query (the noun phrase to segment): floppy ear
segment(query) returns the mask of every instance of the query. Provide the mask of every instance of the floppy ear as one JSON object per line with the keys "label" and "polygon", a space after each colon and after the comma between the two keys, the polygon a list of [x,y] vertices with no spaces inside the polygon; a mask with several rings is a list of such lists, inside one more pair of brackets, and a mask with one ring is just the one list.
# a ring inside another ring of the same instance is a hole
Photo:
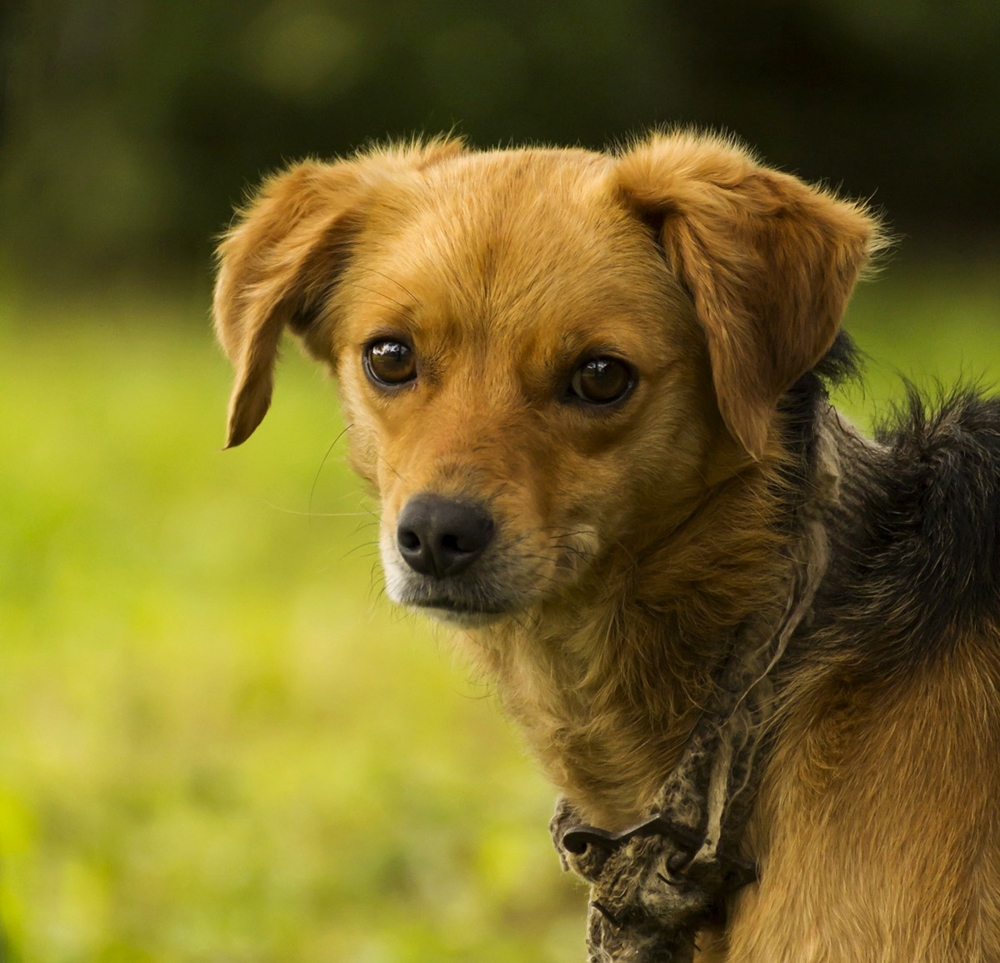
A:
{"label": "floppy ear", "polygon": [[213,304],[216,334],[235,368],[236,376],[229,408],[227,448],[241,444],[251,435],[268,411],[273,387],[273,371],[281,335],[286,325],[303,336],[329,296],[354,241],[363,229],[366,202],[386,179],[401,172],[416,170],[463,150],[461,142],[452,138],[375,150],[352,160],[330,164],[308,161],[297,164],[267,180],[224,237],[217,251],[219,264]]}
{"label": "floppy ear", "polygon": [[679,280],[688,289],[706,337],[719,409],[730,432],[756,460],[762,457],[779,396],[820,359],[833,342],[850,295],[862,267],[882,242],[877,221],[864,205],[841,200],[794,177],[760,166],[748,151],[723,138],[685,133],[654,136],[618,158],[618,175],[627,203],[658,231],[663,250]]}

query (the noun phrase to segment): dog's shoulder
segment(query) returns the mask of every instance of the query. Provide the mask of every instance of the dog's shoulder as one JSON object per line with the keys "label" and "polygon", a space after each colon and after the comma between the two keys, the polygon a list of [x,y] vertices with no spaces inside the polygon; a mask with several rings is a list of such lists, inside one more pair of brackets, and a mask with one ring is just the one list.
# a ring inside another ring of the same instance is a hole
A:
{"label": "dog's shoulder", "polygon": [[1000,398],[988,398],[969,388],[932,401],[910,386],[906,403],[877,433],[877,443],[855,453],[842,464],[844,494],[842,507],[830,529],[831,558],[828,575],[816,600],[815,624],[825,645],[854,651],[863,661],[880,672],[913,664],[966,636],[996,636],[1000,629]]}

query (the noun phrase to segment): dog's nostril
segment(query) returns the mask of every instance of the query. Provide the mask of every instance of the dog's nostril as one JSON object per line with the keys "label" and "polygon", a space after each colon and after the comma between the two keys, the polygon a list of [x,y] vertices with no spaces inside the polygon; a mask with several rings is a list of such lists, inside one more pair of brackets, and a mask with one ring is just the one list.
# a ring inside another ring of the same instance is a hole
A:
{"label": "dog's nostril", "polygon": [[467,568],[481,555],[493,537],[495,525],[489,512],[480,503],[455,500],[433,495],[419,495],[410,500],[400,514],[397,531],[397,544],[401,555],[410,567],[423,574],[439,577],[454,575]]}
{"label": "dog's nostril", "polygon": [[441,539],[441,547],[445,552],[466,553],[478,552],[482,546],[478,531],[470,536],[463,536],[448,534],[443,535]]}

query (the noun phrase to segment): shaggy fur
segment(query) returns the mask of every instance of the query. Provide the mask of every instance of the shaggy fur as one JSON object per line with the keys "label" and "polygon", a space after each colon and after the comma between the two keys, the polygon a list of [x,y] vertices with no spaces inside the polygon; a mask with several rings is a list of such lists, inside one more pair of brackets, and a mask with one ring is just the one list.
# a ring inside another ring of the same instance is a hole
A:
{"label": "shaggy fur", "polygon": [[[456,624],[472,658],[488,672],[549,776],[589,822],[614,830],[646,816],[698,720],[740,625],[781,613],[803,510],[813,496],[816,418],[827,417],[826,382],[850,369],[850,345],[837,330],[854,282],[882,239],[869,210],[759,164],[745,149],[719,138],[680,133],[653,136],[613,156],[569,149],[471,152],[449,139],[377,149],[334,164],[304,162],[268,180],[223,241],[215,300],[216,330],[236,369],[228,444],[243,443],[267,412],[278,340],[287,327],[336,375],[348,419],[352,463],[381,501],[381,554],[390,597]],[[746,963],[1000,961],[1000,480],[1000,404],[958,394],[929,415],[915,396],[908,414],[874,444],[839,429],[840,495],[825,532],[831,560],[813,606],[773,672],[779,703],[769,733],[771,747],[742,850],[760,866],[760,881],[732,899],[726,923],[700,936],[703,958]],[[442,576],[416,571],[403,558],[401,516],[416,496],[430,495],[489,514],[490,543],[466,570]],[[572,391],[580,367],[596,357],[627,364],[632,386],[611,404],[595,405]],[[373,344],[403,344],[416,359],[413,378],[388,386],[365,374]]]}

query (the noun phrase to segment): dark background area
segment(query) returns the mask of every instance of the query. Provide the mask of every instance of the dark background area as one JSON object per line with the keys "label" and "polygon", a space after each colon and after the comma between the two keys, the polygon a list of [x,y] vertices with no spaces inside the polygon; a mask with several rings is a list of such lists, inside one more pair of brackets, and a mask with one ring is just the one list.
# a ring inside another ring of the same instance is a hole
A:
{"label": "dark background area", "polygon": [[867,0],[614,0],[481,0],[459,4],[438,0],[22,0],[2,13],[3,99],[0,169],[4,262],[19,277],[61,286],[150,277],[208,284],[211,244],[248,186],[288,159],[341,154],[374,139],[455,128],[477,146],[540,142],[601,147],[657,124],[690,124],[735,132],[777,166],[875,200],[911,251],[980,248],[995,242],[1000,193],[1000,11],[993,0],[904,0],[875,4]]}

